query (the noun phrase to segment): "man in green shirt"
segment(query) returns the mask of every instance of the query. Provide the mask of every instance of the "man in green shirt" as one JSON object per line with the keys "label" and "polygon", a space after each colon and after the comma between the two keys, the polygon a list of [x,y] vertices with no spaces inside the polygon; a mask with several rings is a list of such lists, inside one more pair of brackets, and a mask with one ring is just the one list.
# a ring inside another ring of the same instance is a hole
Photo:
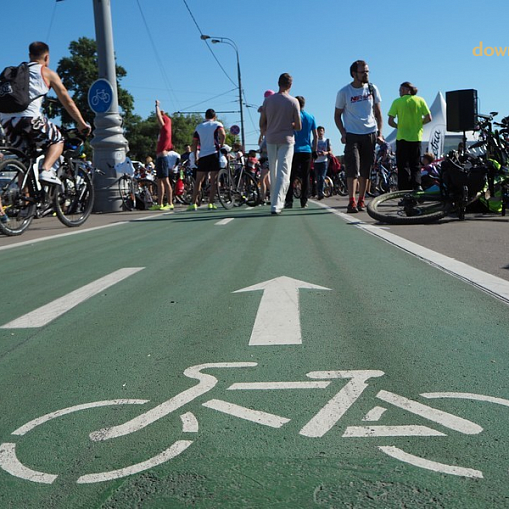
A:
{"label": "man in green shirt", "polygon": [[398,171],[398,185],[400,190],[412,189],[416,190],[421,188],[420,156],[421,152],[421,143],[424,124],[429,123],[432,119],[430,111],[424,99],[416,95],[418,89],[409,82],[403,82],[399,90],[400,97],[393,102],[388,113],[388,124],[397,129],[396,146],[396,160]]}

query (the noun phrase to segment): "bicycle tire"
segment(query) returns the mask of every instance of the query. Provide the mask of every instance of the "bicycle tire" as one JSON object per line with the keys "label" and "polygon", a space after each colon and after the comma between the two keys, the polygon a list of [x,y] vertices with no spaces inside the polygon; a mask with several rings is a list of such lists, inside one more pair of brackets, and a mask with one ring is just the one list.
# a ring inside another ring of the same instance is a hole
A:
{"label": "bicycle tire", "polygon": [[15,159],[4,159],[0,164],[0,194],[4,210],[9,219],[8,223],[0,223],[0,230],[4,235],[13,236],[21,235],[30,225],[36,213],[36,206],[34,202],[27,199],[20,189],[20,184],[24,179],[27,172],[27,168],[22,161]]}
{"label": "bicycle tire", "polygon": [[338,173],[335,178],[335,189],[340,196],[347,196],[348,192],[346,178],[343,171],[343,174]]}
{"label": "bicycle tire", "polygon": [[219,201],[225,209],[229,209],[233,208],[234,204],[233,180],[229,169],[222,168],[218,173],[217,180],[217,193]]}
{"label": "bicycle tire", "polygon": [[292,185],[293,191],[293,196],[298,199],[301,197],[302,191],[302,184],[301,180],[298,176],[297,178],[295,178],[291,185]]}
{"label": "bicycle tire", "polygon": [[126,175],[122,175],[118,180],[118,190],[122,203],[122,207],[124,210],[131,211],[136,208],[136,195],[135,195],[132,177]]}
{"label": "bicycle tire", "polygon": [[176,183],[173,189],[175,198],[175,200],[185,205],[189,205],[191,203],[194,190],[195,182],[194,178],[192,176],[186,175],[183,180],[184,184],[184,189],[182,195],[177,195],[175,191]]}
{"label": "bicycle tire", "polygon": [[240,192],[242,197],[242,201],[249,207],[253,207],[257,206],[260,202],[260,195],[259,190],[256,179],[251,175],[245,172],[242,177],[242,181],[239,186],[237,186],[238,191]]}
{"label": "bicycle tire", "polygon": [[451,211],[449,203],[439,194],[420,191],[403,191],[381,194],[369,202],[367,206],[367,211],[370,217],[384,223],[409,225],[412,224],[425,224],[438,221]]}
{"label": "bicycle tire", "polygon": [[333,183],[330,177],[325,177],[324,182],[324,186],[323,191],[324,197],[328,198],[332,196],[334,187]]}
{"label": "bicycle tire", "polygon": [[81,225],[86,222],[92,211],[94,204],[95,193],[92,181],[88,173],[82,168],[75,166],[74,171],[65,171],[60,178],[63,185],[56,186],[54,200],[54,208],[58,218],[66,227],[76,227]]}

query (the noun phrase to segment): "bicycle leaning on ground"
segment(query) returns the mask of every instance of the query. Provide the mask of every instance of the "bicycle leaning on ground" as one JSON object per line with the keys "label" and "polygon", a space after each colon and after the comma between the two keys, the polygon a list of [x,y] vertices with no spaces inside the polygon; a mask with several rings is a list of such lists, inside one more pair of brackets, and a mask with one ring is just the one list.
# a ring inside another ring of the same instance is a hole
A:
{"label": "bicycle leaning on ground", "polygon": [[54,213],[65,226],[72,227],[81,226],[88,218],[94,206],[94,191],[89,164],[79,158],[85,138],[75,129],[60,129],[64,138],[64,150],[56,170],[62,184],[49,184],[39,180],[39,168],[45,156],[41,150],[26,144],[26,148],[0,147],[3,157],[0,163],[0,194],[3,206],[8,219],[7,223],[0,223],[0,232],[10,236],[21,235],[29,226],[34,218],[40,218]]}
{"label": "bicycle leaning on ground", "polygon": [[[467,207],[478,201],[484,204],[489,211],[501,213],[504,217],[509,201],[509,169],[507,165],[509,158],[509,149],[506,139],[509,135],[509,117],[504,118],[500,124],[494,124],[502,129],[494,131],[492,125],[495,112],[488,115],[478,115],[479,141],[472,145],[464,153],[451,152],[440,165],[438,185],[424,191],[415,191],[405,190],[384,194],[376,197],[368,203],[367,212],[373,218],[381,222],[393,224],[423,224],[436,221],[448,215],[457,214],[460,220],[464,220]],[[482,150],[480,156],[473,151]]]}

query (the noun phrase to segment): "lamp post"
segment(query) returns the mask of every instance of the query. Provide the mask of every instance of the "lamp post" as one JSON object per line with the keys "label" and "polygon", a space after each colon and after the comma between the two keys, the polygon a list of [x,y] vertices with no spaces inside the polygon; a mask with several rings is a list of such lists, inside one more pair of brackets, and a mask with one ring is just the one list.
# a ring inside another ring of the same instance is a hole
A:
{"label": "lamp post", "polygon": [[240,117],[241,131],[241,139],[242,145],[245,151],[245,144],[244,121],[243,108],[242,91],[241,72],[240,68],[239,53],[237,46],[233,40],[225,37],[214,37],[206,35],[201,35],[201,39],[204,40],[210,39],[213,44],[221,43],[229,45],[234,49],[236,53],[237,69],[238,85],[239,99]]}

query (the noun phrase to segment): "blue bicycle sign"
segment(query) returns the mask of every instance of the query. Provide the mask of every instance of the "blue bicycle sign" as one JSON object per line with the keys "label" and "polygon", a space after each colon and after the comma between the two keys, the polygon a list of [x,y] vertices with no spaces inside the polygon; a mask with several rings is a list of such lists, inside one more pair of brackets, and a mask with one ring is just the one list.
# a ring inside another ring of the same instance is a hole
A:
{"label": "blue bicycle sign", "polygon": [[113,90],[111,84],[106,79],[97,79],[91,86],[88,93],[88,100],[90,108],[96,113],[105,113],[111,108],[113,97]]}

